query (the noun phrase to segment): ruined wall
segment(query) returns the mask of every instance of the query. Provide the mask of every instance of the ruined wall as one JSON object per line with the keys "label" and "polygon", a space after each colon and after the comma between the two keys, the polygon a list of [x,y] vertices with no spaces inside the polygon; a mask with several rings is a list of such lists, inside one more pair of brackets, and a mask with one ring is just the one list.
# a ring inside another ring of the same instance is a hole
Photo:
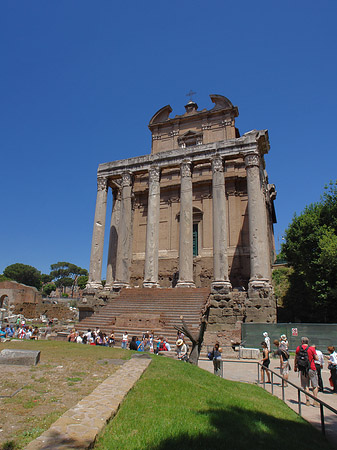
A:
{"label": "ruined wall", "polygon": [[63,305],[58,305],[42,303],[38,304],[26,303],[15,305],[14,314],[23,314],[27,318],[33,319],[34,318],[38,318],[42,315],[46,315],[47,318],[50,319],[56,318],[60,320],[72,320],[78,318],[78,314],[76,310],[72,310],[68,307]]}
{"label": "ruined wall", "polygon": [[25,303],[29,303],[36,304],[42,301],[42,295],[35,287],[27,286],[23,284],[13,281],[2,281],[0,284],[0,298],[8,297],[7,303],[10,305],[19,305]]}

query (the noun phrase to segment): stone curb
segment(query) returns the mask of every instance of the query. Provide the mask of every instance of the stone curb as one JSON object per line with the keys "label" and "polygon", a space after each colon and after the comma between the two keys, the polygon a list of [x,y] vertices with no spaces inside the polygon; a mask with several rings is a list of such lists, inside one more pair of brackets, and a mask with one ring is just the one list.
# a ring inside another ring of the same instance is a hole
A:
{"label": "stone curb", "polygon": [[66,412],[45,432],[26,446],[24,450],[56,450],[87,449],[92,446],[98,434],[104,427],[109,420],[116,414],[123,399],[129,391],[135,384],[151,362],[151,358],[132,358],[123,365],[112,375],[103,382],[90,394],[73,407]]}

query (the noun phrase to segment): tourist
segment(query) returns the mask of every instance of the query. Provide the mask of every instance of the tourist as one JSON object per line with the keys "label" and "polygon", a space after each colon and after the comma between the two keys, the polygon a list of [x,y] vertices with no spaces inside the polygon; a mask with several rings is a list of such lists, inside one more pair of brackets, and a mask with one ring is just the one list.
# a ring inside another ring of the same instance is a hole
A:
{"label": "tourist", "polygon": [[14,328],[8,324],[5,329],[6,333],[6,337],[8,338],[12,338],[14,334]]}
{"label": "tourist", "polygon": [[283,333],[280,337],[280,348],[282,348],[286,350],[287,352],[288,350],[289,345],[288,341],[287,336],[284,334]]}
{"label": "tourist", "polygon": [[4,340],[7,336],[7,335],[6,331],[5,326],[2,326],[0,330],[0,341]]}
{"label": "tourist", "polygon": [[287,382],[289,377],[290,364],[289,363],[289,354],[286,347],[284,343],[284,341],[282,345],[278,340],[274,340],[274,344],[277,348],[275,354],[279,356],[280,362],[280,373],[281,375],[285,380],[284,386],[286,387],[288,386]]}
{"label": "tourist", "polygon": [[81,344],[83,343],[83,339],[81,331],[79,334],[78,332],[75,340],[76,343]]}
{"label": "tourist", "polygon": [[125,331],[122,337],[121,348],[123,349],[127,349],[128,341],[128,333],[129,332]]}
{"label": "tourist", "polygon": [[183,339],[182,340],[181,338],[177,340],[176,345],[176,350],[177,356],[179,360],[187,361],[188,360],[187,351],[187,347]]}
{"label": "tourist", "polygon": [[[297,347],[295,356],[294,367],[295,372],[299,371],[301,380],[301,387],[307,392],[309,392],[310,381],[313,389],[313,394],[316,398],[318,394],[318,380],[316,366],[315,362],[318,358],[314,347],[309,346],[309,339],[306,337],[301,337],[301,345]],[[308,396],[306,396],[306,406],[310,406],[310,401]],[[313,406],[319,406],[319,404],[316,400],[313,402]]]}
{"label": "tourist", "polygon": [[31,339],[34,340],[38,340],[39,334],[39,330],[37,326],[36,325],[32,333]]}
{"label": "tourist", "polygon": [[30,327],[32,326],[28,327],[25,337],[25,339],[31,339],[33,331],[32,327]]}
{"label": "tourist", "polygon": [[167,350],[167,351],[171,351],[171,347],[167,340],[166,339],[165,337],[164,339],[164,343]]}
{"label": "tourist", "polygon": [[75,328],[71,330],[70,335],[69,333],[67,340],[68,338],[68,342],[75,342],[76,338],[76,330]]}
{"label": "tourist", "polygon": [[115,343],[115,339],[114,330],[111,330],[111,332],[108,339],[108,343],[109,347],[114,347]]}
{"label": "tourist", "polygon": [[131,350],[137,351],[138,349],[137,341],[137,337],[135,336],[133,336],[130,343],[129,348]]}
{"label": "tourist", "polygon": [[160,337],[156,347],[156,351],[155,349],[154,353],[158,354],[159,351],[167,351],[167,348],[165,344],[164,339],[163,337]]}
{"label": "tourist", "polygon": [[328,368],[330,371],[332,384],[333,386],[333,392],[337,394],[337,355],[335,351],[335,347],[331,346],[330,345],[327,349],[330,355],[329,357],[329,361]]}
{"label": "tourist", "polygon": [[318,381],[318,385],[319,389],[318,389],[321,393],[324,390],[322,377],[321,374],[322,369],[323,371],[324,362],[324,358],[323,353],[319,350],[317,349],[315,344],[312,344],[312,347],[315,348],[318,359],[314,361],[315,363],[317,373]]}
{"label": "tourist", "polygon": [[270,339],[267,332],[263,332],[264,342],[265,342],[267,346],[268,352],[270,352]]}
{"label": "tourist", "polygon": [[262,365],[261,370],[261,383],[264,383],[264,374],[266,371],[268,381],[266,382],[270,383],[270,373],[268,369],[270,363],[269,352],[266,341],[262,341],[261,344],[262,345],[263,357],[261,361]]}
{"label": "tourist", "polygon": [[221,362],[222,358],[221,357],[222,349],[220,346],[219,342],[217,341],[215,344],[211,353],[212,360],[213,362],[214,374],[218,376],[221,376]]}

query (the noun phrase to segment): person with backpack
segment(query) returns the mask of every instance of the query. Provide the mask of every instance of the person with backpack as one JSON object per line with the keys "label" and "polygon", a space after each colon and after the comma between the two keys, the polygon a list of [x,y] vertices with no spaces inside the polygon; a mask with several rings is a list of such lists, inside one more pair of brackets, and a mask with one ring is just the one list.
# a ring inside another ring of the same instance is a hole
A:
{"label": "person with backpack", "polygon": [[[309,392],[310,381],[313,389],[313,394],[316,398],[318,394],[318,380],[316,367],[315,362],[318,359],[315,348],[309,346],[309,339],[306,337],[301,337],[301,345],[297,347],[295,356],[294,367],[295,372],[299,371],[301,379],[301,386],[305,391]],[[310,406],[309,396],[306,396],[306,406]],[[319,406],[319,404],[316,400],[313,402],[313,406]]]}

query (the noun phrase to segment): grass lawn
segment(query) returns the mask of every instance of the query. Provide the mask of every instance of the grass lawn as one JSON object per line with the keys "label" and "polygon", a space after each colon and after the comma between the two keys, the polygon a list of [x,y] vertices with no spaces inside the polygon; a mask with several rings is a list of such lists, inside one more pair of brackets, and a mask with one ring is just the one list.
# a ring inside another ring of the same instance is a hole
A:
{"label": "grass lawn", "polygon": [[[111,360],[118,359],[126,359],[130,357],[130,352],[124,350],[104,347],[75,344],[61,341],[22,341],[0,342],[0,351],[5,348],[16,349],[41,350],[41,360],[37,366],[16,366],[12,365],[0,366],[1,371],[0,380],[0,401],[0,449],[4,448],[19,449],[24,448],[27,443],[39,436],[43,432],[67,410],[72,407],[118,368]],[[11,397],[15,392],[20,389],[20,391]]]}
{"label": "grass lawn", "polygon": [[226,449],[245,450],[270,449],[295,450],[318,447],[322,450],[332,448],[320,433],[277,398],[272,396],[257,386],[233,382],[221,379],[203,370],[185,363],[155,356],[153,362],[137,384],[128,395],[115,418],[111,421],[97,441],[94,450],[167,450]]}

